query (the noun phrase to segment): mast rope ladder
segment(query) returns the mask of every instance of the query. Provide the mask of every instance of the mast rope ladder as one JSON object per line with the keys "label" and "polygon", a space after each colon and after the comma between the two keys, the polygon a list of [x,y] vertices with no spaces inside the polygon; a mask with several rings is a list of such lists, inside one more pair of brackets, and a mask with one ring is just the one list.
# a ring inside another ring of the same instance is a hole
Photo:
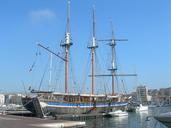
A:
{"label": "mast rope ladder", "polygon": [[[91,61],[90,60],[91,52],[89,52],[89,54],[86,62],[87,62],[84,69],[83,73],[83,77],[82,86],[80,90],[80,92],[81,94],[83,90],[84,91],[86,85],[87,79],[87,77],[90,71],[90,68],[91,64],[90,66]],[[81,83],[81,82],[80,81],[80,83]]]}
{"label": "mast rope ladder", "polygon": [[[95,71],[97,74],[101,74],[103,71],[101,67],[100,63],[99,59],[100,60],[98,55],[96,51],[95,52],[95,63],[96,61],[95,66],[96,67]],[[101,88],[102,83],[104,86],[106,84],[103,84],[106,80],[106,77],[102,77],[102,79],[95,80],[97,81],[96,84],[97,85],[98,85],[96,89],[97,89],[97,92],[101,90],[102,92],[106,91]],[[101,62],[104,64],[104,61]],[[104,87],[104,89],[105,89],[105,88]]]}
{"label": "mast rope ladder", "polygon": [[[57,87],[59,87],[60,83],[60,80],[62,72],[62,68],[61,68],[63,64],[63,61],[61,59],[58,64],[58,66],[55,66],[54,70],[54,74],[55,78],[54,76],[55,80],[55,84],[56,86],[55,86],[57,90]],[[56,70],[56,74],[55,72]]]}
{"label": "mast rope ladder", "polygon": [[71,79],[73,83],[74,87],[72,88],[75,89],[73,88],[79,85],[78,84],[78,83],[75,78],[77,77],[75,77],[74,68],[72,62],[72,57],[70,51],[69,54],[70,57],[69,59],[70,61],[70,66],[71,64],[70,68],[71,74]]}

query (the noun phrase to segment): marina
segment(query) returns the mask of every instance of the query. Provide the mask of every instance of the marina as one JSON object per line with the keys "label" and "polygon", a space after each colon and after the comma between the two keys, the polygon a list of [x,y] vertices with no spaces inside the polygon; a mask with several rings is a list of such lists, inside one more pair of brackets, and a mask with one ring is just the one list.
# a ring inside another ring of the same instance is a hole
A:
{"label": "marina", "polygon": [[106,118],[100,118],[88,120],[86,120],[86,125],[90,128],[170,128],[167,126],[155,119],[155,115],[156,116],[160,115],[160,113],[167,113],[171,111],[171,108],[169,107],[153,107],[155,108],[150,108],[146,111],[130,112],[129,111],[127,116],[114,117]]}
{"label": "marina", "polygon": [[79,127],[98,128],[166,128],[168,127],[158,121],[154,118],[156,116],[161,114],[159,113],[165,113],[171,110],[171,108],[167,107],[157,107],[155,108],[147,110],[149,111],[133,112],[128,112],[128,116],[120,116],[118,117],[114,116],[108,117],[105,115],[71,115],[62,115],[64,116],[59,118],[55,117],[47,117],[43,119],[30,116],[28,116],[28,113],[22,112],[10,112],[6,115],[0,114],[0,122],[1,126],[5,127],[9,127],[14,128],[12,127],[15,123],[15,127],[18,128],[26,127],[27,128],[45,127],[50,128],[74,127],[75,128]]}

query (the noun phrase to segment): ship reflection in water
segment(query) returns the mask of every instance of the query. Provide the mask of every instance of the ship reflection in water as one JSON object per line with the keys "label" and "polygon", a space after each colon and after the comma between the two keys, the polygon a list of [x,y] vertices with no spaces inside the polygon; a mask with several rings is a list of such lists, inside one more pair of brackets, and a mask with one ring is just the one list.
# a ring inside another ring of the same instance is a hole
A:
{"label": "ship reflection in water", "polygon": [[157,107],[155,108],[150,109],[147,111],[134,113],[134,112],[128,114],[128,116],[119,117],[105,118],[90,119],[86,121],[86,125],[90,128],[168,128],[162,124],[161,123],[157,121],[152,117],[151,116],[158,114],[164,111],[166,112],[171,111],[171,107],[169,108],[161,108]]}

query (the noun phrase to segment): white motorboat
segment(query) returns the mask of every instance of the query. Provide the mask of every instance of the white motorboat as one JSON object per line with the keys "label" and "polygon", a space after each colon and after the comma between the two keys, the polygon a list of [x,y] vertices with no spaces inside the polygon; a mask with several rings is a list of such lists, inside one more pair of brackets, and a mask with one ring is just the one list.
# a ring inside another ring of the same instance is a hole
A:
{"label": "white motorboat", "polygon": [[108,116],[116,117],[127,116],[128,116],[128,113],[124,111],[118,110],[110,112],[109,111]]}
{"label": "white motorboat", "polygon": [[136,111],[140,112],[143,111],[148,111],[148,106],[143,106],[141,103],[136,109]]}

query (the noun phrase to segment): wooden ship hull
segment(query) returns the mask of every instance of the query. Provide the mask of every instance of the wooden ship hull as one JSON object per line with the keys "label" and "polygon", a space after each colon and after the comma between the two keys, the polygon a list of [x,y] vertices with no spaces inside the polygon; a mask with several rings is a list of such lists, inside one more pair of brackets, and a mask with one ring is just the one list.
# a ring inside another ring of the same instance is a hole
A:
{"label": "wooden ship hull", "polygon": [[31,111],[31,112],[40,117],[40,115],[43,116],[47,114],[53,115],[58,114],[75,114],[73,115],[80,114],[87,114],[106,113],[112,111],[112,109],[123,109],[127,106],[128,102],[126,101],[121,101],[120,97],[118,96],[114,96],[96,95],[92,96],[83,94],[82,95],[70,94],[72,95],[66,94],[50,94],[46,95],[42,94],[37,97],[32,98],[28,97],[23,97],[22,100],[23,104],[27,110]]}

